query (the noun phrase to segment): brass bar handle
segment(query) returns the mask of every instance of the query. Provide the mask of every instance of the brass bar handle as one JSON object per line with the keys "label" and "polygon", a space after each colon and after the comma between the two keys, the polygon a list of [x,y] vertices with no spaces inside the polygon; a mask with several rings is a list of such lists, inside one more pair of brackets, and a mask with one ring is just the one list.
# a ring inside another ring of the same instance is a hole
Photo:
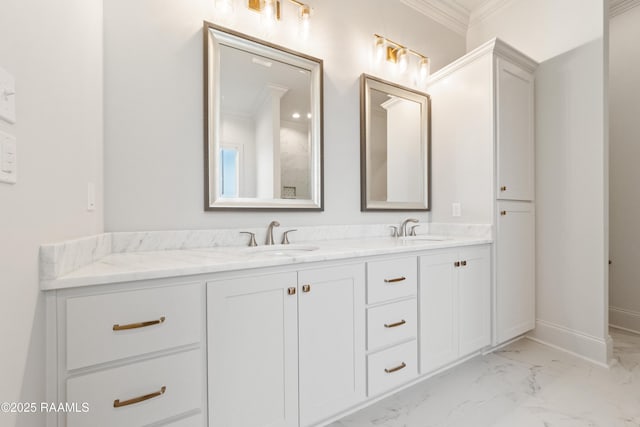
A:
{"label": "brass bar handle", "polygon": [[401,277],[389,279],[384,279],[384,282],[387,283],[394,283],[401,282],[406,280],[406,277],[403,276]]}
{"label": "brass bar handle", "polygon": [[385,368],[385,372],[388,373],[393,373],[398,371],[406,367],[407,366],[406,363],[402,362],[400,365],[393,368]]}
{"label": "brass bar handle", "polygon": [[307,284],[304,284],[302,288],[303,292],[307,293],[310,292],[311,288],[311,285]]}
{"label": "brass bar handle", "polygon": [[296,288],[294,287],[289,287],[287,290],[288,295],[295,295],[296,293]]}
{"label": "brass bar handle", "polygon": [[396,327],[401,326],[407,323],[404,319],[400,321],[395,323],[388,324],[384,324],[384,327],[387,328],[392,328]]}
{"label": "brass bar handle", "polygon": [[166,318],[167,317],[163,316],[159,319],[150,321],[128,324],[124,325],[114,324],[112,329],[114,331],[118,331],[135,329],[147,327],[160,324],[165,322]]}
{"label": "brass bar handle", "polygon": [[114,400],[113,405],[114,408],[117,408],[131,405],[149,400],[163,395],[166,391],[166,386],[162,386],[160,390],[156,392],[145,395],[127,400],[121,402],[119,399]]}
{"label": "brass bar handle", "polygon": [[467,265],[467,261],[465,260],[466,261],[462,261],[460,262],[461,266],[465,266]]}

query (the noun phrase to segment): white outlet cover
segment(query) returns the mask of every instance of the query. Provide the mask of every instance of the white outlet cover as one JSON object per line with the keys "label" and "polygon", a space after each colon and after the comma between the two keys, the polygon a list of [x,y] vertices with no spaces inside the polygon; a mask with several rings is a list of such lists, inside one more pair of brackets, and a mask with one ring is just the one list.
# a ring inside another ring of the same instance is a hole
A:
{"label": "white outlet cover", "polygon": [[15,81],[14,77],[0,66],[0,118],[12,124],[16,122],[16,117],[15,100],[16,96]]}

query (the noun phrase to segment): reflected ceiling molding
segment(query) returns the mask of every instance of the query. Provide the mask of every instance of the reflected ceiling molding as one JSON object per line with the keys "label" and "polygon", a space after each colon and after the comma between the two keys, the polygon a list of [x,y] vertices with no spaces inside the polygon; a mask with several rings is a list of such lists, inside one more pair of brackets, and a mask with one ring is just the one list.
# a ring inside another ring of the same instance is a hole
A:
{"label": "reflected ceiling molding", "polygon": [[640,0],[610,0],[609,14],[609,18],[612,18],[630,10],[635,7],[640,5]]}

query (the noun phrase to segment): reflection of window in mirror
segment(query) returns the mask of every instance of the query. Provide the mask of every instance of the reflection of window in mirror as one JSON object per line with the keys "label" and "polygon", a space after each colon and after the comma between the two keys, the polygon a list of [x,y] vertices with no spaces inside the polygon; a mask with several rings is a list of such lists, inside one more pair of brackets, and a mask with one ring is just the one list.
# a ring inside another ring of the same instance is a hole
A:
{"label": "reflection of window in mirror", "polygon": [[220,170],[221,194],[222,197],[238,197],[240,190],[240,181],[239,177],[240,163],[240,153],[237,148],[227,147],[222,147],[220,151],[221,166]]}

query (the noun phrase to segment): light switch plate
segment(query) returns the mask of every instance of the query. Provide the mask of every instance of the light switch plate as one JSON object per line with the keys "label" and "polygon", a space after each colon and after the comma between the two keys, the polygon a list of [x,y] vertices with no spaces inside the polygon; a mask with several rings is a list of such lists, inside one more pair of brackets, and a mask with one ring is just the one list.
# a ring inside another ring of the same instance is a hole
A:
{"label": "light switch plate", "polygon": [[15,184],[17,181],[17,152],[16,139],[14,136],[1,132],[0,133],[0,182]]}
{"label": "light switch plate", "polygon": [[460,217],[461,215],[461,203],[459,202],[456,202],[452,203],[452,216],[455,217]]}
{"label": "light switch plate", "polygon": [[16,122],[15,100],[16,96],[15,81],[14,77],[5,70],[0,67],[0,118],[12,124]]}

